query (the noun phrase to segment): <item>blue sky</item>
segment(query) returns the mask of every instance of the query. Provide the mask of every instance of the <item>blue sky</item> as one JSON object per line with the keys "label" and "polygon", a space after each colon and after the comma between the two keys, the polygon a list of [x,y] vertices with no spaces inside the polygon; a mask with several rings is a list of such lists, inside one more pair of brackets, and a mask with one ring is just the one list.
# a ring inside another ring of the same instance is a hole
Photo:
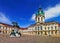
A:
{"label": "blue sky", "polygon": [[10,23],[14,21],[18,22],[20,27],[28,27],[30,24],[34,24],[35,22],[35,14],[40,6],[41,7],[42,7],[45,13],[45,18],[46,16],[45,21],[53,21],[51,20],[56,21],[60,23],[60,0],[0,0],[0,22],[7,23],[8,24],[12,24]]}

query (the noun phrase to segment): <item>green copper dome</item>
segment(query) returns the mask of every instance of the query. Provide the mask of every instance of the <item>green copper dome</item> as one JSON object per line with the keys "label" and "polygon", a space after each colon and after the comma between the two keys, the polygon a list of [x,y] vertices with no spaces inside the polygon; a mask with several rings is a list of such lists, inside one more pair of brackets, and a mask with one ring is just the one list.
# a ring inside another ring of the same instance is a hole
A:
{"label": "green copper dome", "polygon": [[37,17],[39,15],[44,15],[44,13],[42,9],[40,8],[39,7],[37,14],[36,12]]}

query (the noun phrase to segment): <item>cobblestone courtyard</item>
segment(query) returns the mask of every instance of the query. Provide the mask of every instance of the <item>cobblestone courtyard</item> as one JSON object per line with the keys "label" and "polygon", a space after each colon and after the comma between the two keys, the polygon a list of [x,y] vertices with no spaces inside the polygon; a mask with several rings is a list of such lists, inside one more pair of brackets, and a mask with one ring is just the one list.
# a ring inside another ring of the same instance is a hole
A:
{"label": "cobblestone courtyard", "polygon": [[15,37],[15,38],[8,37],[2,36],[0,34],[0,43],[60,43],[60,38],[54,37],[42,36],[29,36],[25,35],[20,37],[20,38]]}

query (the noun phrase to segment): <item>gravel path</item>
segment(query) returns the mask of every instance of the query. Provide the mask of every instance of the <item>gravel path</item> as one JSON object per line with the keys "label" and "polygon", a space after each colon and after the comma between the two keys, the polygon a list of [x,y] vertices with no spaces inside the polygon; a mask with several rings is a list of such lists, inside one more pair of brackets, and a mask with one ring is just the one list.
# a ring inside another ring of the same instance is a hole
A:
{"label": "gravel path", "polygon": [[51,37],[45,36],[31,36],[25,35],[18,38],[17,37],[13,38],[9,37],[5,36],[7,37],[3,36],[0,35],[0,43],[60,43],[60,38]]}

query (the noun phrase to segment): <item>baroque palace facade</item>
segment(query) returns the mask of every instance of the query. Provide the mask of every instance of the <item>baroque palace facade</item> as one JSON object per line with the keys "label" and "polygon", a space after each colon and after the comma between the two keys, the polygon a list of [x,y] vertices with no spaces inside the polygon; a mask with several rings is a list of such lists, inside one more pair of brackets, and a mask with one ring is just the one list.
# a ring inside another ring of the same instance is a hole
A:
{"label": "baroque palace facade", "polygon": [[[59,30],[60,28],[60,24],[56,22],[47,22],[43,21],[45,20],[45,14],[41,8],[39,8],[37,13],[36,14],[36,18],[35,16],[36,22],[36,23],[31,25],[27,28],[15,27],[11,25],[3,23],[0,22],[0,34],[5,34],[10,35],[11,31],[14,29],[17,30],[18,29],[21,34],[24,35],[59,35],[60,34]],[[15,28],[16,28],[17,29],[15,29]]]}
{"label": "baroque palace facade", "polygon": [[0,21],[0,34],[8,34],[8,36],[11,32],[13,28],[13,26],[8,24],[2,23]]}
{"label": "baroque palace facade", "polygon": [[60,24],[56,22],[44,22],[45,18],[45,14],[41,8],[39,8],[35,18],[36,19],[36,23],[31,25],[31,26],[28,27],[28,30],[30,30],[30,33],[33,35],[55,35],[59,34]]}
{"label": "baroque palace facade", "polygon": [[18,33],[19,32],[23,35],[28,35],[28,29],[27,28],[23,28],[19,27],[20,26],[15,27],[12,25],[11,25],[4,23],[0,22],[0,35],[10,35],[12,31],[13,30],[17,31],[18,29]]}

